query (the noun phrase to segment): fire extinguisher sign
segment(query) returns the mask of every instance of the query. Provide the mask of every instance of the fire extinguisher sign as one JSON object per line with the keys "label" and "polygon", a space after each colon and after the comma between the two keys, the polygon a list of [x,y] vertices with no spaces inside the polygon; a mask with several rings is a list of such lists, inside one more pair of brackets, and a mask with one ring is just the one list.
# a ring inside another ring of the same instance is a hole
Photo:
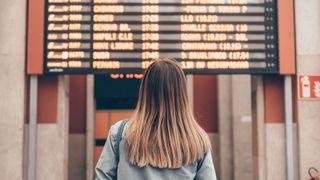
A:
{"label": "fire extinguisher sign", "polygon": [[320,100],[320,76],[314,76],[304,75],[300,75],[298,79],[299,83],[298,82],[299,86],[298,88],[299,90],[299,99],[319,100]]}

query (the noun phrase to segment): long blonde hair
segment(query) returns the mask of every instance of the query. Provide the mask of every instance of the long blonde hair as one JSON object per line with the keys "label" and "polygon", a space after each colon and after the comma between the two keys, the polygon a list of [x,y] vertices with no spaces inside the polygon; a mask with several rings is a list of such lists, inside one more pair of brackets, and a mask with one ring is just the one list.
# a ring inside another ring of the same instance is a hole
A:
{"label": "long blonde hair", "polygon": [[194,117],[188,101],[185,75],[176,60],[165,59],[158,60],[151,64],[146,71],[144,77],[141,82],[140,88],[139,99],[134,114],[131,118],[125,136],[128,143],[128,159],[129,163],[134,164],[140,167],[147,165],[160,168],[178,168],[182,166],[193,162],[202,157],[205,152],[210,148],[210,142],[206,133],[197,123]]}

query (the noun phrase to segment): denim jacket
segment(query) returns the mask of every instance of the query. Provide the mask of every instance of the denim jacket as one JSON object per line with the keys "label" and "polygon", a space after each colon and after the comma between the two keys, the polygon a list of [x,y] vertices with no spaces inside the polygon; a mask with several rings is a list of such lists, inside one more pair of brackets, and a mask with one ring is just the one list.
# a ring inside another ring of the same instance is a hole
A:
{"label": "denim jacket", "polygon": [[108,137],[99,160],[95,168],[96,172],[96,180],[117,180],[115,179],[124,180],[186,180],[216,180],[216,176],[211,154],[210,150],[199,160],[195,162],[181,167],[176,169],[162,168],[157,168],[147,165],[144,167],[140,167],[133,165],[129,163],[125,154],[125,148],[127,148],[127,144],[124,139],[120,142],[119,155],[119,160],[118,165],[115,156],[115,151],[116,137],[121,121],[111,127],[109,133]]}

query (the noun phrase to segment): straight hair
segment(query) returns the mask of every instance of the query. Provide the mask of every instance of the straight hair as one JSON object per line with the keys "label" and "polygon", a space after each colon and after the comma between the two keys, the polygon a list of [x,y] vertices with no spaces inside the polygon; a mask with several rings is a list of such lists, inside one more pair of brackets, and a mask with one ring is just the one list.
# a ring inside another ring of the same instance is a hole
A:
{"label": "straight hair", "polygon": [[210,148],[210,142],[206,133],[198,124],[195,119],[188,100],[185,75],[179,64],[175,60],[167,59],[162,59],[154,62],[148,67],[141,82],[138,102],[134,113],[129,122],[125,135],[128,145],[128,150],[127,154],[129,163],[142,167],[149,165],[160,168],[178,168],[184,165],[192,163],[201,158]]}

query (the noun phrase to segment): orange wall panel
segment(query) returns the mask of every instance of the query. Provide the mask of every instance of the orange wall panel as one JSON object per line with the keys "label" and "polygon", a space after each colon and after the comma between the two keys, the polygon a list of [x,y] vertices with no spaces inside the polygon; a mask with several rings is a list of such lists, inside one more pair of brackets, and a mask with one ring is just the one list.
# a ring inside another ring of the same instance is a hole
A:
{"label": "orange wall panel", "polygon": [[265,76],[264,79],[264,84],[265,114],[265,122],[268,123],[283,123],[285,118],[284,111],[284,78],[281,76]]}
{"label": "orange wall panel", "polygon": [[194,113],[197,120],[200,125],[206,132],[211,133],[217,133],[218,131],[218,114],[217,81],[217,76],[213,75],[194,75],[193,84],[194,90],[193,94],[194,108]]}
{"label": "orange wall panel", "polygon": [[69,87],[69,96],[70,100],[69,107],[69,122],[70,120],[69,128],[69,132],[72,133],[76,133],[85,134],[86,130],[86,76],[82,75],[72,75],[74,76],[70,76]]}
{"label": "orange wall panel", "polygon": [[[129,110],[118,111],[114,111],[106,110],[104,111],[96,111],[96,140],[101,139],[106,139],[109,132],[108,132],[111,126],[117,122],[126,118],[130,118],[130,115],[131,117],[133,111],[132,110],[128,111]],[[103,146],[95,146],[95,162],[96,164],[98,160],[103,149]]]}
{"label": "orange wall panel", "polygon": [[295,48],[295,34],[294,13],[294,1],[292,0],[278,0],[278,26],[279,48],[279,66],[280,74],[284,74],[288,75],[291,74],[295,74],[296,69]]}
{"label": "orange wall panel", "polygon": [[103,139],[107,138],[108,133],[110,126],[110,115],[108,111],[96,111],[96,126],[95,124],[96,130],[96,139]]}
{"label": "orange wall panel", "polygon": [[28,0],[28,4],[27,37],[27,74],[38,75],[42,74],[43,72],[43,62],[44,36],[44,21],[45,23],[44,13],[45,1],[43,0]]}
{"label": "orange wall panel", "polygon": [[56,76],[39,76],[38,81],[38,113],[37,111],[38,117],[38,123],[45,123],[43,124],[50,123],[57,123],[57,117],[58,97],[58,77]]}
{"label": "orange wall panel", "polygon": [[127,118],[128,119],[130,118],[133,112],[134,111],[112,111],[111,114],[111,125],[113,125],[117,122]]}

